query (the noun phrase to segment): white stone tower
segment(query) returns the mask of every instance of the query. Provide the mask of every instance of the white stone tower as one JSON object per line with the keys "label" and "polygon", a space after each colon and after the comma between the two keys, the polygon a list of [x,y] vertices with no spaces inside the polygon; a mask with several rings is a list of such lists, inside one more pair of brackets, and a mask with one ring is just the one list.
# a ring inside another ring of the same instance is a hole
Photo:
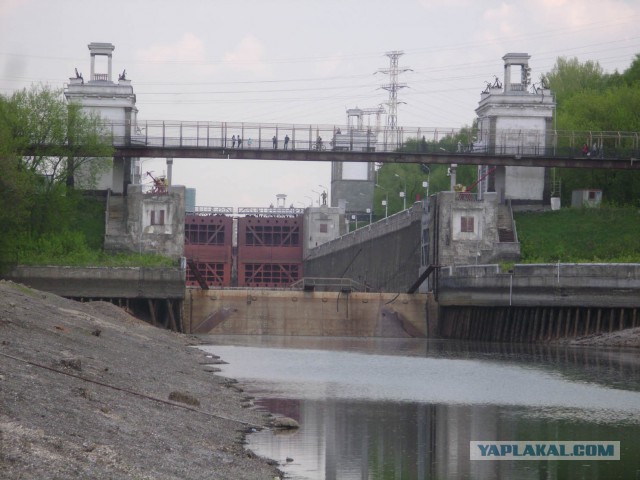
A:
{"label": "white stone tower", "polygon": [[[127,143],[131,141],[132,129],[136,126],[137,118],[136,98],[131,85],[131,81],[126,78],[126,70],[120,74],[116,84],[112,79],[113,70],[112,63],[112,56],[115,46],[110,43],[93,43],[88,44],[91,60],[90,78],[86,81],[76,68],[76,76],[69,79],[69,83],[64,92],[67,101],[81,105],[86,110],[99,114],[103,121],[108,124],[116,141]],[[97,189],[111,189],[113,193],[126,193],[126,186],[132,181],[132,163],[135,164],[137,159],[123,158],[114,158],[113,163],[113,170],[98,179]],[[76,183],[82,188],[82,178],[78,178]]]}
{"label": "white stone tower", "polygon": [[[478,117],[478,137],[474,145],[474,151],[485,151],[489,153],[532,156],[544,154],[545,150],[551,146],[555,100],[550,90],[543,85],[539,87],[530,84],[530,68],[528,63],[531,56],[526,53],[508,53],[503,57],[504,65],[504,87],[496,77],[495,83],[489,83],[483,92],[476,112]],[[521,167],[517,166],[497,167],[493,173],[487,175],[492,166],[480,166],[479,177],[478,192],[481,197],[484,192],[495,191],[500,202],[508,200],[515,204],[541,204],[548,201],[549,195],[545,167]]]}

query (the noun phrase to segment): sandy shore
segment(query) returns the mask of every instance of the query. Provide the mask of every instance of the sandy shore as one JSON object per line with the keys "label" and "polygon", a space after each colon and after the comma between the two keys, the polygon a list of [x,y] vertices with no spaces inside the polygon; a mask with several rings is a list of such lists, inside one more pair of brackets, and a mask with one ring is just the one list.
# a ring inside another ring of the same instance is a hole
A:
{"label": "sandy shore", "polygon": [[190,346],[198,343],[197,339],[152,327],[107,302],[79,303],[0,280],[0,479],[73,479],[79,478],[140,479],[272,479],[282,477],[275,466],[245,450],[242,445],[245,431],[265,426],[269,419],[267,414],[248,407],[251,403],[234,384],[210,372],[215,359]]}

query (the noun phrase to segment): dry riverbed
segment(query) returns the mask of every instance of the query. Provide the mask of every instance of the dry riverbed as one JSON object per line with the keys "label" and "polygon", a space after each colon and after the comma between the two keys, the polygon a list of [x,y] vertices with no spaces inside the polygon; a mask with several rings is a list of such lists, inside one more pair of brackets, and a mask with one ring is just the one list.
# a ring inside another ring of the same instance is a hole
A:
{"label": "dry riverbed", "polygon": [[267,414],[248,407],[251,403],[233,383],[212,373],[216,359],[190,346],[199,344],[196,338],[156,328],[136,319],[117,307],[105,302],[79,303],[0,280],[0,479],[54,479],[99,478],[122,479],[272,479],[282,477],[275,466],[245,450],[242,445],[245,432],[265,426],[270,420]]}

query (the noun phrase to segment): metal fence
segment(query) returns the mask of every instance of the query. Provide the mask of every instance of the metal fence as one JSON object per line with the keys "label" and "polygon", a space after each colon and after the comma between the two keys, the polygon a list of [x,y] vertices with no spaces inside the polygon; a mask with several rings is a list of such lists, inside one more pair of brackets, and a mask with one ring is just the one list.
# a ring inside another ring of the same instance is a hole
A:
{"label": "metal fence", "polygon": [[564,157],[631,158],[640,157],[640,133],[616,131],[549,131],[513,129],[505,129],[488,132],[475,132],[469,129],[404,127],[393,129],[352,128],[346,125],[246,123],[228,122],[158,121],[147,120],[128,125],[110,123],[104,124],[115,146],[141,145],[161,147],[181,147],[214,149],[283,150],[313,150],[422,153],[444,153],[455,154]]}

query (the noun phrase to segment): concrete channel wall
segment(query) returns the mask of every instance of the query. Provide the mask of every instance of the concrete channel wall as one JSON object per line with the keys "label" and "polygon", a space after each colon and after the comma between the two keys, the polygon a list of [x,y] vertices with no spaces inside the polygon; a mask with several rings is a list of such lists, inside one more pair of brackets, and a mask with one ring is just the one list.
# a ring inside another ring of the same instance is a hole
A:
{"label": "concrete channel wall", "polygon": [[197,334],[297,335],[316,336],[413,337],[427,337],[427,294],[416,294],[317,292],[306,292],[295,290],[269,290],[231,289],[211,290],[187,289],[184,306],[184,323],[186,332]]}
{"label": "concrete channel wall", "polygon": [[304,260],[304,276],[309,277],[350,278],[368,286],[372,291],[391,292],[406,292],[420,275],[421,253],[421,234],[422,204],[418,202],[410,208],[324,244],[311,250]]}
{"label": "concrete channel wall", "polygon": [[640,307],[640,264],[561,264],[529,264],[515,265],[510,272],[501,272],[499,265],[462,266],[441,268],[436,296],[440,306],[541,306],[556,307],[569,306],[592,307]]}
{"label": "concrete channel wall", "polygon": [[117,299],[138,298],[161,299],[183,299],[185,290],[185,270],[177,268],[106,267],[33,266],[17,266],[4,278],[21,283],[33,288],[65,297],[95,299]]}
{"label": "concrete channel wall", "polygon": [[505,273],[496,265],[450,267],[441,269],[436,296],[439,302],[438,325],[431,327],[438,337],[467,340],[517,342],[541,342],[633,328],[640,324],[640,264],[540,264],[536,265],[515,265],[511,271]]}

